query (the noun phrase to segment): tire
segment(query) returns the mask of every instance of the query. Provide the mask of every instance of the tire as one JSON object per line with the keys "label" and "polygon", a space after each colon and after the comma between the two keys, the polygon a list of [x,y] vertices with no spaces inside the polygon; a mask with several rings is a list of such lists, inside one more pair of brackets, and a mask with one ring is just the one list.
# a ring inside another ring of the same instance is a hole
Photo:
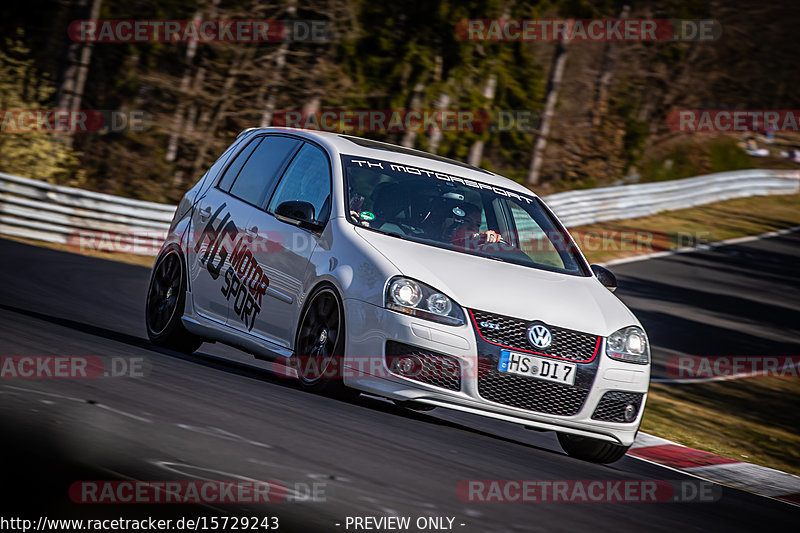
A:
{"label": "tire", "polygon": [[595,439],[562,433],[558,433],[558,440],[564,451],[571,457],[591,462],[605,464],[612,463],[622,458],[631,446],[623,446]]}
{"label": "tire", "polygon": [[183,353],[190,354],[197,350],[203,342],[202,339],[188,332],[183,325],[181,319],[184,311],[186,294],[186,276],[183,258],[176,249],[170,249],[159,257],[153,269],[145,307],[145,320],[148,336],[153,344],[178,351]]}
{"label": "tire", "polygon": [[297,333],[293,362],[303,388],[312,392],[345,399],[356,397],[358,392],[345,386],[343,380],[343,367],[345,330],[343,306],[335,290],[331,287],[326,285],[315,290],[309,298],[301,317]]}

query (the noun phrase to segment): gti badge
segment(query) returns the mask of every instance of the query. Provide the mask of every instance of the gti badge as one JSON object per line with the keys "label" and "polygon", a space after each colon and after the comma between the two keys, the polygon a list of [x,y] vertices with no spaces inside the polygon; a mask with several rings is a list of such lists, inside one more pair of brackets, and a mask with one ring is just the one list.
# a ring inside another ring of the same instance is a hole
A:
{"label": "gti badge", "polygon": [[480,326],[491,329],[498,330],[500,329],[500,325],[484,321],[482,321],[481,323],[480,321]]}
{"label": "gti badge", "polygon": [[552,341],[552,336],[550,330],[545,326],[541,324],[533,324],[528,328],[527,333],[528,339],[531,345],[538,348],[544,349],[550,346]]}

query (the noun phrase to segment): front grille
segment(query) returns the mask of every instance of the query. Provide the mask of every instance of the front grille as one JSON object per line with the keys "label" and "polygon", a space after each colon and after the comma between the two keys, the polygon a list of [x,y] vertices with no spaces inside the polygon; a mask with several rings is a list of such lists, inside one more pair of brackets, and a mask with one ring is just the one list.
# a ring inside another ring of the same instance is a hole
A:
{"label": "front grille", "polygon": [[517,408],[554,415],[571,416],[577,414],[583,405],[589,391],[587,390],[534,378],[528,378],[499,372],[491,360],[484,358],[479,358],[478,388],[480,396],[486,400]]}
{"label": "front grille", "polygon": [[[449,390],[460,391],[461,387],[461,372],[460,361],[456,358],[417,347],[393,341],[387,341],[386,348],[386,365],[394,373],[406,378],[422,382]],[[409,373],[399,371],[399,362],[402,357],[414,357],[421,362],[421,366]]]}
{"label": "front grille", "polygon": [[618,391],[609,391],[604,394],[598,404],[591,418],[594,420],[624,423],[628,422],[625,418],[624,413],[626,405],[631,404],[635,405],[635,411],[637,415],[641,406],[643,393],[638,393]]}
{"label": "front grille", "polygon": [[587,362],[593,359],[599,344],[599,337],[589,334],[553,326],[547,326],[551,333],[552,337],[551,345],[545,349],[533,347],[527,340],[527,330],[533,321],[516,318],[475,310],[471,310],[474,320],[474,325],[480,333],[483,338],[492,343],[515,349],[519,349],[562,358],[577,362]]}

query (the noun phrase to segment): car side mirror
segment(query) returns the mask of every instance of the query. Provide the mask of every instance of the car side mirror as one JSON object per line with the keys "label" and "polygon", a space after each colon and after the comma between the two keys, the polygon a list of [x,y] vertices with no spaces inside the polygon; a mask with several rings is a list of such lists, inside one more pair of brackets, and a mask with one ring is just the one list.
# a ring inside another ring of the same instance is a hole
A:
{"label": "car side mirror", "polygon": [[320,231],[325,225],[319,224],[315,219],[315,210],[313,205],[308,202],[302,201],[287,201],[280,204],[275,211],[275,215],[278,219],[305,229],[309,229],[315,231]]}
{"label": "car side mirror", "polygon": [[609,270],[597,264],[593,264],[589,267],[595,276],[601,283],[604,286],[613,292],[617,289],[617,280],[614,274]]}

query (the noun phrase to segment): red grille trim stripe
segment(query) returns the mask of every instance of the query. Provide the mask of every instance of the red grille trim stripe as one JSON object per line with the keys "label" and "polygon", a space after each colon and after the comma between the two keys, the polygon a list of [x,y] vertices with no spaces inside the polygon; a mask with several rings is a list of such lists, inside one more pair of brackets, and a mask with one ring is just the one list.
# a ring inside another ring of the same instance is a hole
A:
{"label": "red grille trim stripe", "polygon": [[483,340],[491,344],[512,350],[524,352],[567,361],[578,363],[590,363],[595,359],[598,353],[602,337],[597,336],[596,344],[592,358],[585,360],[580,360],[563,357],[514,347],[494,342],[487,339],[482,334],[471,309],[467,309],[469,313],[476,331]]}

